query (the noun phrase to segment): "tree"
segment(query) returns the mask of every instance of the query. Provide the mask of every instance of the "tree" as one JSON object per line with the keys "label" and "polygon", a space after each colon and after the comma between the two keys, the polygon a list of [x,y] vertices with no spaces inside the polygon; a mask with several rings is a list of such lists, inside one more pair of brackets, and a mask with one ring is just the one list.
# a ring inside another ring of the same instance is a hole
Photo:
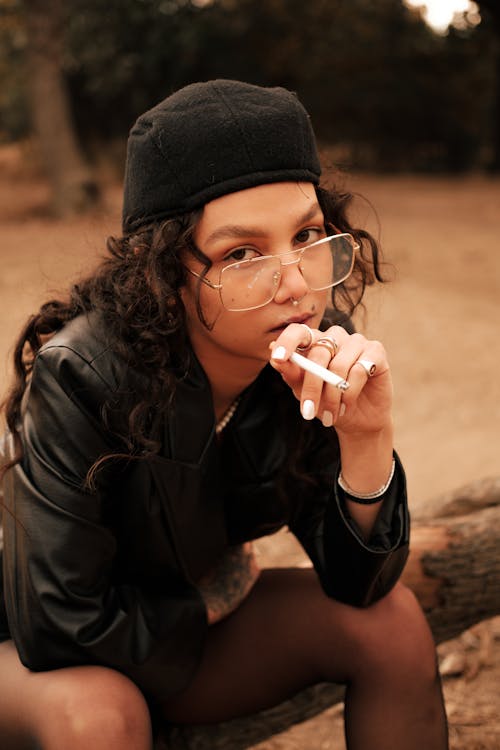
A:
{"label": "tree", "polygon": [[500,171],[500,5],[497,0],[477,0],[484,22],[490,24],[496,38],[495,53],[495,72],[496,76],[494,100],[494,129],[492,142],[493,150],[493,156],[491,166],[492,170],[496,171]]}
{"label": "tree", "polygon": [[[57,61],[59,92],[69,85],[69,109],[84,143],[106,144],[111,138],[123,140],[137,115],[185,83],[217,77],[237,78],[265,85],[283,85],[295,90],[311,113],[318,134],[323,142],[339,145],[336,155],[345,154],[342,166],[390,170],[459,170],[485,167],[493,147],[498,162],[499,143],[500,75],[498,32],[498,3],[494,0],[480,1],[483,22],[476,26],[467,23],[445,35],[434,34],[416,10],[411,10],[399,0],[310,0],[306,3],[300,0],[134,0],[71,0],[62,18],[61,0],[25,0],[25,14],[45,23],[38,53],[29,42],[24,53],[34,59],[33,82],[44,53]],[[12,88],[0,43],[0,114],[9,103],[2,74]],[[2,31],[2,7],[19,5],[23,0],[0,0],[0,42]],[[46,29],[52,17],[53,31]]]}
{"label": "tree", "polygon": [[[437,499],[430,507],[440,508],[440,517],[424,517],[414,524],[410,557],[403,575],[404,582],[413,589],[426,613],[437,643],[453,638],[478,621],[500,614],[500,560],[497,552],[500,547],[500,477],[472,483]],[[298,722],[311,718],[343,698],[343,688],[337,685],[323,684],[305,690],[290,700],[274,708],[252,716],[206,727],[172,727],[164,744],[159,744],[156,750],[242,750],[260,742]]]}
{"label": "tree", "polygon": [[54,211],[59,216],[81,211],[98,201],[99,192],[89,166],[83,154],[74,129],[71,111],[63,70],[64,17],[62,0],[25,0],[24,8],[28,42],[26,49],[27,64],[29,69],[30,97],[34,128],[37,135],[41,154],[52,189]]}

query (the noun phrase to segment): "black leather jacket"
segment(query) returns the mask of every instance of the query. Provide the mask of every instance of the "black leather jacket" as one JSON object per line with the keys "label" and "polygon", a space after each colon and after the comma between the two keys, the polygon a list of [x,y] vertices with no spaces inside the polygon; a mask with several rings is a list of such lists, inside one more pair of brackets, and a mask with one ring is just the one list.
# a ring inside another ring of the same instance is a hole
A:
{"label": "black leather jacket", "polygon": [[[134,376],[104,342],[96,315],[74,319],[38,352],[25,402],[22,430],[24,457],[21,464],[6,473],[4,523],[4,598],[9,630],[0,612],[0,632],[13,637],[24,665],[35,671],[86,663],[109,665],[131,676],[149,697],[164,698],[185,686],[199,662],[207,627],[205,607],[194,582],[221,554],[226,546],[268,534],[288,525],[310,556],[326,594],[357,606],[370,604],[389,590],[400,575],[408,553],[408,518],[404,476],[400,463],[370,541],[364,544],[344,510],[343,498],[335,480],[338,470],[338,446],[333,429],[326,430],[317,419],[305,424],[292,393],[269,365],[245,392],[236,413],[219,440],[215,437],[213,408],[206,376],[194,356],[188,376],[180,383],[167,419],[162,422],[160,454],[146,459],[113,462],[98,475],[97,489],[91,492],[83,487],[87,471],[98,457],[117,448],[113,432],[103,426],[102,406],[119,392],[134,389]],[[290,475],[290,435],[304,434],[297,476]],[[304,480],[306,472],[315,482]]]}

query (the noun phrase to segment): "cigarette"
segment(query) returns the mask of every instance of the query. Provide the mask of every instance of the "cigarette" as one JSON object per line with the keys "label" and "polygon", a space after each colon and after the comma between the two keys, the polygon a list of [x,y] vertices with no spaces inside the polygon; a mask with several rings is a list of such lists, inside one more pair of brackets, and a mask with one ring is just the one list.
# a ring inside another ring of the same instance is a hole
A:
{"label": "cigarette", "polygon": [[301,368],[319,377],[326,382],[333,385],[343,391],[347,390],[349,387],[349,383],[345,380],[329,370],[321,366],[296,352],[293,352],[290,357],[290,360],[297,364]]}

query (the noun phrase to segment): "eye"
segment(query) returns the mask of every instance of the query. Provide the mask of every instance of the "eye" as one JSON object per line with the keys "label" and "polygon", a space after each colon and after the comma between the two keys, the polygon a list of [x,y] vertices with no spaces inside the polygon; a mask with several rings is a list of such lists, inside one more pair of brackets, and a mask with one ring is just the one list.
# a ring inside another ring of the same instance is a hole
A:
{"label": "eye", "polygon": [[308,227],[298,232],[295,238],[295,241],[300,244],[309,244],[313,243],[326,236],[325,232],[323,227]]}
{"label": "eye", "polygon": [[245,260],[249,260],[259,255],[256,249],[251,247],[244,246],[242,247],[236,248],[228,253],[223,259],[226,262],[240,262]]}

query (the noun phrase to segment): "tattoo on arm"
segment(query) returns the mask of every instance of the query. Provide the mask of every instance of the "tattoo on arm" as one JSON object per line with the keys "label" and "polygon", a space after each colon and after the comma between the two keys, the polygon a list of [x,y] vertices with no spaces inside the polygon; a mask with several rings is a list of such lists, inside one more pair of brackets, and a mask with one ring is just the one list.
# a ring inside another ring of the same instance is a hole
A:
{"label": "tattoo on arm", "polygon": [[198,586],[206,604],[210,623],[218,621],[236,609],[250,591],[259,574],[251,543],[230,547],[212,571],[200,580]]}

